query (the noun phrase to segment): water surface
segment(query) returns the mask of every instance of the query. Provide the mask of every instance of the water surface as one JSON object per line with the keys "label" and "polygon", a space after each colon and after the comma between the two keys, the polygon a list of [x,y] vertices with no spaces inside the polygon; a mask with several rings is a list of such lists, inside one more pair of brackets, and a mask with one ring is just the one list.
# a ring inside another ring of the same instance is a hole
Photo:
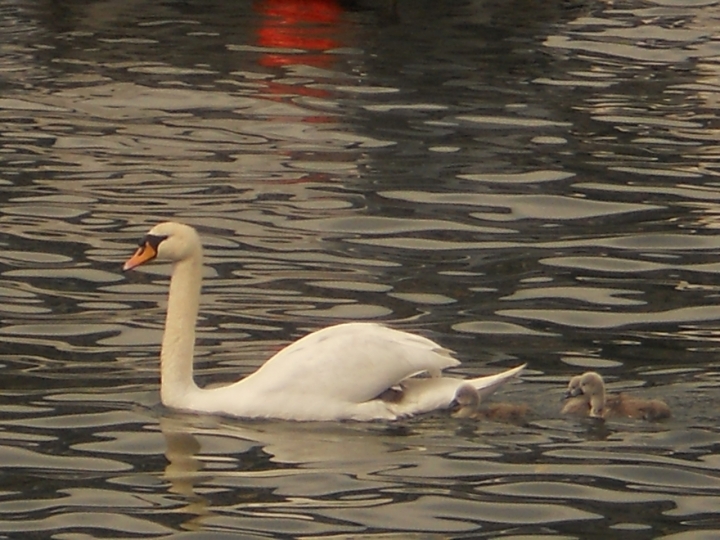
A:
{"label": "water surface", "polygon": [[[614,537],[698,540],[717,537],[720,489],[718,417],[718,203],[719,199],[717,1],[544,2],[340,2],[332,1],[38,2],[0,0],[0,243],[0,361],[4,369],[0,458],[6,479],[0,495],[0,534],[13,538],[359,538],[601,538]],[[158,404],[158,359],[169,267],[157,264],[124,276],[119,268],[151,225],[167,218],[192,224],[202,232],[207,260],[196,356],[199,383],[228,382],[250,372],[283,345],[316,328],[349,320],[376,320],[428,336],[457,351],[464,364],[455,373],[474,376],[529,362],[527,373],[496,398],[529,403],[534,412],[527,426],[460,422],[437,414],[393,424],[306,424],[255,422],[174,413]],[[612,389],[666,399],[675,415],[659,425],[630,421],[595,422],[560,417],[560,398],[570,376],[589,368],[602,372]]]}

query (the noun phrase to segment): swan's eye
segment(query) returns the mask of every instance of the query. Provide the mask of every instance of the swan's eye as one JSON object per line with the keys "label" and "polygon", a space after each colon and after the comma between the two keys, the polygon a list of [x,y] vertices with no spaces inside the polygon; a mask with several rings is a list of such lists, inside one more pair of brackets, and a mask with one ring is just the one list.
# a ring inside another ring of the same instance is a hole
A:
{"label": "swan's eye", "polygon": [[161,242],[169,237],[165,235],[155,235],[149,234],[139,241],[138,245],[141,247],[148,245],[152,247],[156,252]]}
{"label": "swan's eye", "polygon": [[166,236],[148,234],[139,242],[139,246],[135,253],[123,266],[123,271],[130,270],[140,265],[153,259],[157,256],[159,244],[168,237]]}

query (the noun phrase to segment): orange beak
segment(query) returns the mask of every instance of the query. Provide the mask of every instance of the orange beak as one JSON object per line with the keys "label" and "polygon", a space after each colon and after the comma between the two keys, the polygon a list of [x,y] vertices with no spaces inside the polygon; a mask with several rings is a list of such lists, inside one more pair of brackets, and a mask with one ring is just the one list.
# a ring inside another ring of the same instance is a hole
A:
{"label": "orange beak", "polygon": [[157,256],[157,249],[147,239],[126,262],[123,267],[123,271],[131,270],[153,259]]}

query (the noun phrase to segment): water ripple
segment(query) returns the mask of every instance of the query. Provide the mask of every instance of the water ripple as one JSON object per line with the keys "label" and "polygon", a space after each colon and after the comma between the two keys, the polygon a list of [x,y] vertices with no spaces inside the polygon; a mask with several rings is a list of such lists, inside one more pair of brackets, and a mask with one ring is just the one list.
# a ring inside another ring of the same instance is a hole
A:
{"label": "water ripple", "polygon": [[[364,3],[361,10],[334,2],[253,1],[245,11],[221,1],[68,3],[54,12],[44,3],[19,0],[0,7],[1,133],[0,304],[3,380],[0,454],[7,485],[0,497],[0,531],[11,536],[249,537],[436,537],[577,538],[586,535],[701,539],[718,537],[714,517],[720,495],[716,396],[718,388],[718,169],[718,75],[715,2],[667,0],[586,6],[546,2],[527,11],[509,3],[420,3],[412,8]],[[228,383],[253,371],[277,350],[309,330],[349,319],[378,320],[437,339],[464,360],[454,373],[471,377],[528,361],[526,374],[492,399],[529,403],[532,410],[525,425],[457,421],[442,413],[389,425],[261,423],[172,413],[159,404],[158,358],[170,266],[158,264],[124,275],[120,268],[151,224],[169,218],[197,226],[205,243],[206,264],[196,352],[199,384]],[[570,376],[587,368],[602,372],[610,389],[666,399],[674,417],[659,424],[620,419],[602,422],[560,416],[560,401]]]}

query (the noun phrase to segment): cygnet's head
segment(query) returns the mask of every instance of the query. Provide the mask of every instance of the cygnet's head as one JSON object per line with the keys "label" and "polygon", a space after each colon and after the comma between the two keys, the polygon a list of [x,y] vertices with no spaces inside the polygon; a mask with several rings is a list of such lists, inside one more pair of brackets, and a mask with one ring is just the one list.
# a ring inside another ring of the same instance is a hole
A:
{"label": "cygnet's head", "polygon": [[123,271],[130,270],[154,259],[165,260],[177,263],[201,252],[201,243],[198,235],[194,228],[186,225],[174,222],[164,222],[153,227],[139,243],[139,247],[132,257],[124,264]]}
{"label": "cygnet's head", "polygon": [[571,378],[568,384],[568,386],[563,398],[567,398],[579,396],[582,392],[580,388],[580,381],[582,376],[578,375]]}
{"label": "cygnet's head", "polygon": [[604,395],[605,391],[605,386],[603,378],[597,372],[585,372],[580,378],[579,385],[581,393],[592,399],[594,396]]}
{"label": "cygnet's head", "polygon": [[569,383],[567,395],[570,397],[583,396],[590,405],[590,416],[595,417],[603,417],[605,410],[605,386],[603,378],[597,372],[587,372],[579,376],[573,377]]}
{"label": "cygnet's head", "polygon": [[570,380],[565,397],[575,397],[580,395],[584,395],[590,398],[596,395],[604,394],[604,389],[605,387],[603,378],[597,372],[587,372],[581,375],[575,376]]}
{"label": "cygnet's head", "polygon": [[469,383],[464,383],[456,389],[455,397],[451,402],[449,407],[451,412],[451,416],[458,418],[466,418],[471,417],[476,414],[480,401],[480,396],[477,389]]}

